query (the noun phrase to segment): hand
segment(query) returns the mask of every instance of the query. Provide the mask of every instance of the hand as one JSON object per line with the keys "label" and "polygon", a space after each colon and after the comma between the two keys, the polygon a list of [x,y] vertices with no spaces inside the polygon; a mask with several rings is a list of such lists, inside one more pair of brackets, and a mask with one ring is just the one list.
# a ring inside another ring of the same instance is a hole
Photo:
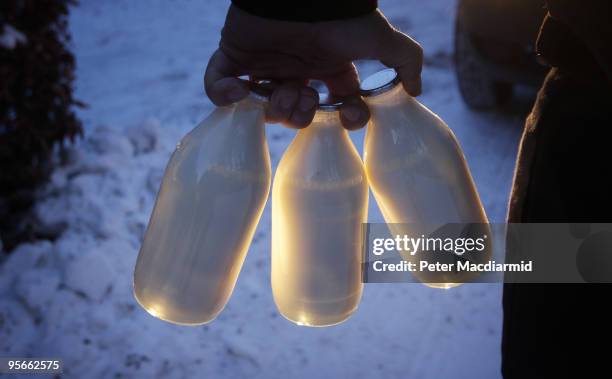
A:
{"label": "hand", "polygon": [[309,23],[281,21],[251,15],[234,6],[230,6],[222,33],[219,49],[212,55],[205,73],[205,90],[213,103],[220,106],[239,101],[249,94],[248,84],[236,77],[247,74],[252,78],[272,80],[280,82],[271,95],[270,104],[266,117],[268,122],[281,122],[291,127],[300,128],[309,125],[313,118],[319,101],[318,93],[307,85],[309,80],[321,80],[326,84],[332,97],[342,98],[343,102],[340,111],[341,122],[346,129],[356,129],[365,125],[369,118],[369,110],[359,95],[359,76],[352,61],[358,59],[370,59],[379,60],[385,65],[396,69],[406,91],[414,97],[421,93],[421,72],[423,57],[422,49],[415,41],[392,27],[381,12],[377,11],[365,16],[343,20]]}

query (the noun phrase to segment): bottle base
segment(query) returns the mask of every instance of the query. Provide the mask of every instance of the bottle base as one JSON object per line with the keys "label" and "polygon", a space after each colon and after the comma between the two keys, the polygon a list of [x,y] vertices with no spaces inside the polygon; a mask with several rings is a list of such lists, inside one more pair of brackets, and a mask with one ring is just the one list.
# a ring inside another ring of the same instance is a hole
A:
{"label": "bottle base", "polygon": [[280,314],[287,320],[299,326],[302,326],[314,328],[321,328],[330,327],[341,324],[349,319],[357,308],[344,315],[340,316],[335,316],[327,318],[317,318],[317,319],[305,317],[304,316],[298,317],[289,316],[279,311]]}
{"label": "bottle base", "polygon": [[198,326],[210,323],[217,317],[220,311],[215,313],[210,317],[199,319],[184,318],[178,317],[167,310],[167,307],[148,301],[141,299],[138,295],[136,289],[133,292],[134,297],[139,305],[149,314],[154,317],[161,320],[175,325],[184,326]]}
{"label": "bottle base", "polygon": [[465,283],[422,283],[426,286],[431,288],[440,289],[449,289],[454,288],[460,286]]}
{"label": "bottle base", "polygon": [[348,320],[357,309],[361,296],[361,290],[359,292],[339,300],[325,301],[304,301],[298,302],[292,301],[289,303],[275,300],[276,305],[279,312],[284,318],[291,322],[300,326],[315,327],[328,327],[340,324]]}

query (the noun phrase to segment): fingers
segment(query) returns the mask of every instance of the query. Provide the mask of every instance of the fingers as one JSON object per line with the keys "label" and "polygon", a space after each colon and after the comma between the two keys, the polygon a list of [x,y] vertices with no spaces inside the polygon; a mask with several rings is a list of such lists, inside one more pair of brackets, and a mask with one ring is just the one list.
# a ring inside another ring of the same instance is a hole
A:
{"label": "fingers", "polygon": [[270,103],[267,114],[267,121],[274,123],[281,122],[286,122],[290,119],[291,115],[299,100],[299,86],[296,84],[287,82],[277,87],[273,92],[270,98]]}
{"label": "fingers", "polygon": [[340,110],[340,117],[342,124],[346,129],[351,130],[359,129],[366,125],[370,117],[370,113],[366,104],[360,96],[355,95],[353,96],[344,98]]}
{"label": "fingers", "polygon": [[332,96],[341,98],[359,93],[359,76],[355,66],[350,62],[344,69],[337,72],[330,76],[324,77],[323,80],[325,83]]}
{"label": "fingers", "polygon": [[423,50],[419,44],[406,35],[398,31],[394,30],[391,35],[392,37],[383,55],[380,59],[382,63],[396,70],[401,80],[405,90],[412,96],[416,96],[420,95],[422,90],[421,75],[423,60]]}
{"label": "fingers", "polygon": [[308,87],[302,87],[300,90],[300,97],[296,107],[293,112],[289,120],[288,125],[298,128],[302,128],[308,126],[312,122],[319,102],[319,96],[317,91]]}
{"label": "fingers", "polygon": [[342,101],[340,109],[340,119],[343,126],[349,130],[355,130],[365,126],[369,118],[370,114],[367,106],[359,95],[359,76],[355,67],[351,62],[344,71],[340,72],[333,76],[324,78],[324,81],[332,97]]}
{"label": "fingers", "polygon": [[[266,115],[269,122],[279,122],[294,128],[302,128],[308,126],[314,117],[319,100],[318,93],[313,89],[306,86],[307,81],[296,81],[283,83],[273,91],[270,101],[270,106]],[[218,106],[225,106],[238,101],[249,95],[249,89],[247,83],[237,78],[240,72],[221,50],[217,50],[210,59],[205,74],[204,81],[206,93],[214,104]]]}
{"label": "fingers", "polygon": [[221,50],[217,50],[211,57],[206,68],[204,79],[204,84],[206,93],[213,103],[218,106],[225,106],[236,102],[246,97],[249,93],[249,89],[247,84],[236,77],[240,74],[235,66],[225,55]]}
{"label": "fingers", "polygon": [[282,84],[272,92],[270,103],[267,114],[267,122],[279,122],[293,128],[303,128],[309,125],[314,117],[319,100],[318,92],[311,88],[300,84],[296,82],[287,82]]}
{"label": "fingers", "polygon": [[[323,23],[323,30],[318,33],[318,44],[324,47],[324,51],[333,51],[336,56],[349,61],[357,59],[377,59],[387,66],[393,68],[397,71],[405,89],[412,97],[421,94],[421,71],[423,63],[423,51],[420,45],[409,37],[393,27],[379,10],[366,16],[346,20]],[[359,43],[354,43],[356,36],[359,36]]]}

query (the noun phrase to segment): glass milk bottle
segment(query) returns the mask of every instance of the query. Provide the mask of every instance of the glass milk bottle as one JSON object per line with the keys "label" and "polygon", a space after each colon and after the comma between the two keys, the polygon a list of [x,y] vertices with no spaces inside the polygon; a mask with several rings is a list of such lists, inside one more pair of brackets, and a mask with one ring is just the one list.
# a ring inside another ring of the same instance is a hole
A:
{"label": "glass milk bottle", "polygon": [[195,325],[210,322],[220,313],[230,297],[268,196],[271,179],[271,165],[264,127],[264,100],[253,94],[244,100],[231,106],[218,108],[180,141],[167,166],[153,211],[138,258],[134,275],[134,291],[136,299],[151,315],[175,324]]}
{"label": "glass milk bottle", "polygon": [[363,164],[345,129],[341,126],[337,107],[333,105],[321,105],[311,125],[299,131],[281,159],[274,178],[272,201],[272,286],[275,303],[283,316],[299,325],[314,326],[329,326],[346,320],[356,309],[360,300],[363,287],[361,273],[363,230],[362,223],[366,223],[367,213],[368,190]]}
{"label": "glass milk bottle", "polygon": [[[456,138],[449,127],[436,115],[404,91],[395,71],[390,69],[378,72],[362,82],[362,93],[371,111],[371,117],[364,143],[364,162],[368,180],[380,209],[393,234],[414,237],[440,236],[441,231],[457,231],[456,227],[443,227],[450,223],[474,223],[468,229],[479,237],[489,232],[488,221],[463,153]],[[410,261],[423,258],[431,262],[452,263],[459,259],[486,262],[492,252],[488,250],[460,257],[451,253],[427,252],[415,255],[404,254],[403,258]],[[474,277],[464,273],[435,273],[431,274],[414,272],[417,278],[432,287],[450,288]]]}

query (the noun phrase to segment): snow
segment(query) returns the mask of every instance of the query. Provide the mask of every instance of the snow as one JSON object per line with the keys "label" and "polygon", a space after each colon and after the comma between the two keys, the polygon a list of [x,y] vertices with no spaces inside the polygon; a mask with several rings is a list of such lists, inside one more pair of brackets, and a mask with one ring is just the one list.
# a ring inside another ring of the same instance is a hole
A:
{"label": "snow", "polygon": [[[496,284],[466,285],[450,290],[434,290],[418,284],[367,284],[359,309],[349,321],[335,327],[311,329],[292,325],[277,313],[270,290],[270,211],[268,203],[229,305],[213,323],[198,327],[179,327],[153,318],[138,306],[132,294],[132,270],[166,162],[179,139],[212,109],[202,90],[202,73],[208,58],[216,47],[228,2],[195,0],[104,1],[82,0],[70,18],[77,61],[77,97],[90,105],[78,113],[85,123],[85,139],[65,153],[67,164],[57,169],[36,210],[45,223],[66,228],[59,240],[23,244],[0,264],[0,356],[54,356],[64,359],[65,377],[262,378],[304,377],[333,378],[500,378],[501,286]],[[448,122],[462,144],[490,220],[503,222],[522,119],[513,108],[499,113],[473,113],[460,100],[452,68],[451,45],[455,3],[448,0],[412,1],[381,1],[381,8],[394,24],[417,39],[425,48],[424,93],[419,99]],[[277,125],[267,127],[272,159],[275,166],[295,132]],[[357,64],[364,76],[380,67],[367,61]],[[372,197],[369,221],[383,221]],[[363,130],[351,134],[358,149],[362,148]]]}
{"label": "snow", "polygon": [[18,44],[27,44],[27,39],[25,35],[10,25],[5,24],[0,35],[0,47],[10,50],[14,49]]}

